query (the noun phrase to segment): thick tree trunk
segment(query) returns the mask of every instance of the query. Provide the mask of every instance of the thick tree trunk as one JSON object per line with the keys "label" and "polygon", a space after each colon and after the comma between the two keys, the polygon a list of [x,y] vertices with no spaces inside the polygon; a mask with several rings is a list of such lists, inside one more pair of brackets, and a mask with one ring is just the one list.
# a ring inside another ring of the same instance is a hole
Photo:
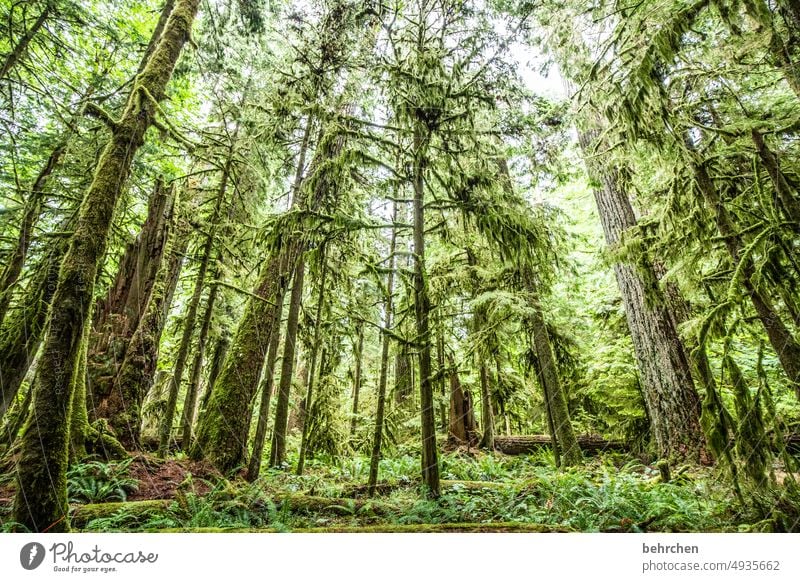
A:
{"label": "thick tree trunk", "polygon": [[455,362],[451,358],[449,375],[450,393],[450,399],[448,433],[448,444],[474,446],[478,440],[474,411],[470,394],[462,387]]}
{"label": "thick tree trunk", "polygon": [[280,379],[270,455],[270,466],[278,468],[282,467],[285,461],[289,406],[294,375],[294,368],[296,356],[296,343],[299,320],[299,314],[302,300],[305,270],[305,262],[302,255],[296,266],[288,310]]}
{"label": "thick tree trunk", "polygon": [[89,392],[88,396],[90,416],[93,420],[104,416],[108,411],[100,412],[99,408],[111,395],[114,383],[133,336],[138,328],[151,295],[166,247],[167,222],[172,214],[173,198],[159,177],[156,183],[148,205],[148,215],[135,239],[128,244],[119,265],[114,281],[104,297],[96,303],[88,355]]}
{"label": "thick tree trunk", "polygon": [[[389,358],[390,336],[384,332],[381,336],[381,356],[377,392],[377,402],[375,423],[368,484],[368,495],[373,496],[376,490],[381,452],[385,413]],[[390,267],[387,277],[386,294],[384,301],[384,330],[390,331],[393,324],[393,302],[396,242],[397,230],[393,227],[390,241],[389,254]],[[393,202],[392,221],[393,225],[397,220],[397,201]]]}
{"label": "thick tree trunk", "polygon": [[[165,321],[165,314],[168,308],[169,286],[168,258],[162,258],[162,265],[156,276],[156,281],[151,293],[150,298],[139,324],[131,339],[122,364],[115,379],[109,396],[101,405],[99,411],[100,416],[108,419],[110,426],[123,446],[129,450],[138,449],[140,445],[140,432],[142,420],[142,405],[145,397],[152,387],[158,360],[159,345]],[[165,224],[170,225],[172,221],[172,209],[170,204]],[[169,225],[164,231],[164,238],[169,239]]]}
{"label": "thick tree trunk", "polygon": [[358,325],[358,337],[355,355],[356,360],[354,375],[352,414],[350,424],[349,435],[351,442],[355,436],[357,425],[357,419],[362,378],[363,353],[364,339],[364,323]]}
{"label": "thick tree trunk", "polygon": [[431,358],[431,343],[429,320],[431,310],[425,262],[424,172],[427,146],[420,127],[416,127],[414,137],[414,159],[412,179],[414,192],[413,213],[413,235],[415,264],[413,276],[414,290],[414,301],[417,332],[416,343],[419,354],[418,358],[420,391],[422,452],[422,476],[429,495],[434,498],[440,496],[440,484],[433,397],[433,384]]}
{"label": "thick tree trunk", "polygon": [[[121,444],[130,450],[139,448],[143,401],[152,386],[157,364],[160,339],[164,327],[172,283],[170,270],[171,256],[169,252],[175,202],[173,188],[166,196],[166,203],[158,206],[163,215],[157,222],[160,226],[159,242],[152,246],[156,250],[154,282],[150,289],[137,326],[128,344],[121,364],[112,382],[108,395],[100,401],[95,412],[97,417],[108,419],[109,425]],[[143,298],[136,298],[136,304],[140,303]]]}
{"label": "thick tree trunk", "polygon": [[32,412],[23,432],[13,519],[31,531],[69,531],[66,482],[71,401],[71,380],[75,371],[81,338],[88,318],[99,264],[105,252],[116,203],[129,174],[133,159],[155,117],[156,103],[164,98],[166,88],[184,44],[189,38],[200,0],[178,0],[163,32],[161,39],[135,83],[122,117],[113,125],[111,138],[100,157],[92,182],[82,202],[77,226],[61,268],[58,284],[53,300],[48,332],[33,385],[34,395]]}
{"label": "thick tree trunk", "polygon": [[[265,358],[273,333],[277,333],[280,321],[275,319],[275,311],[279,309],[303,247],[302,239],[293,234],[279,239],[267,263],[263,268],[255,287],[254,297],[249,300],[218,378],[210,386],[207,405],[198,423],[197,439],[189,453],[195,460],[205,456],[222,472],[230,472],[244,462],[251,416],[250,407],[258,385]],[[302,208],[301,188],[306,158],[313,123],[310,117],[305,125],[294,178],[292,208]]]}
{"label": "thick tree trunk", "polygon": [[[632,338],[643,389],[643,394],[659,456],[698,459],[705,456],[704,438],[700,424],[700,401],[695,389],[684,347],[674,326],[651,264],[646,257],[642,257],[638,265],[617,261],[614,268]],[[621,188],[615,168],[601,168],[590,160],[596,137],[588,132],[579,130],[579,139],[590,172],[599,183],[593,192],[607,243],[612,249],[620,245],[627,232],[636,227],[637,222],[629,199]],[[647,273],[647,282],[643,277],[642,273]]]}

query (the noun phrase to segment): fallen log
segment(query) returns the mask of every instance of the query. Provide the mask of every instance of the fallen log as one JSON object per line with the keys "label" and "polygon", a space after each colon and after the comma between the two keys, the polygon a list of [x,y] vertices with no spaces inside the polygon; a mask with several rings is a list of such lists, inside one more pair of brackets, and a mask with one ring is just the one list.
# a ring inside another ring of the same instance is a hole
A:
{"label": "fallen log", "polygon": [[[546,435],[518,435],[514,436],[495,436],[495,447],[499,452],[509,455],[516,455],[533,453],[544,447],[550,447],[552,443],[550,436]],[[598,435],[580,435],[576,438],[581,449],[585,454],[595,454],[607,451],[619,451],[624,452],[628,450],[627,444],[618,440],[608,440]]]}

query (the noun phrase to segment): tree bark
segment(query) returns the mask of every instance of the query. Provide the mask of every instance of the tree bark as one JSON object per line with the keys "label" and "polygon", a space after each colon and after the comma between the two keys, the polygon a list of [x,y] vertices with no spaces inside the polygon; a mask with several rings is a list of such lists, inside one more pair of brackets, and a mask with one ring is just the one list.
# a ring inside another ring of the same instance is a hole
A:
{"label": "tree bark", "polygon": [[296,343],[299,320],[299,313],[301,305],[304,284],[305,266],[305,259],[301,256],[296,266],[291,293],[287,320],[277,404],[270,455],[270,467],[281,468],[285,461],[287,428],[289,407],[296,355]]}
{"label": "tree bark", "polygon": [[567,400],[560,381],[550,338],[538,299],[534,294],[532,301],[531,314],[528,321],[537,362],[537,377],[543,390],[549,421],[554,453],[557,466],[572,466],[580,463],[582,457],[580,447],[572,427]]}
{"label": "tree bark", "polygon": [[71,400],[71,381],[76,367],[80,342],[89,314],[98,267],[105,252],[116,203],[129,174],[134,156],[143,143],[145,133],[152,124],[156,113],[156,103],[164,98],[166,88],[184,44],[189,38],[200,0],[178,0],[156,48],[138,77],[121,118],[112,127],[111,138],[100,157],[91,185],[86,193],[79,212],[78,223],[62,265],[58,283],[53,300],[48,332],[33,385],[34,395],[31,415],[23,431],[13,519],[31,531],[69,531],[66,478]]}
{"label": "tree bark", "polygon": [[167,220],[171,217],[173,199],[160,178],[156,182],[148,206],[148,214],[136,238],[127,245],[113,282],[103,299],[96,303],[88,354],[88,366],[89,386],[88,397],[90,418],[94,420],[103,416],[99,409],[111,396],[115,379],[123,362],[131,340],[141,321],[153,289],[166,247]]}
{"label": "tree bark", "polygon": [[[327,275],[327,268],[326,254],[323,249],[321,256],[323,264],[318,289],[313,342],[311,349],[311,353],[306,395],[304,400],[305,404],[306,416],[303,423],[301,442],[297,470],[297,475],[302,475],[307,453],[307,446],[311,421],[309,417],[312,411],[312,400],[314,396],[315,381],[317,376],[316,369],[318,352],[320,348],[321,340],[323,307],[325,299],[325,287]],[[360,337],[363,343],[363,331]]]}
{"label": "tree bark", "polygon": [[[381,357],[378,382],[376,414],[368,484],[368,496],[374,496],[377,484],[384,426],[389,356],[390,338],[388,333],[382,333],[381,338]],[[386,286],[386,294],[384,302],[384,330],[389,331],[393,324],[393,305],[394,277],[396,261],[395,255],[397,230],[393,226],[389,249],[389,259],[390,263]],[[397,221],[397,202],[393,201],[392,224]]]}
{"label": "tree bark", "polygon": [[41,215],[45,197],[44,189],[50,177],[63,156],[67,146],[67,140],[62,140],[51,153],[47,160],[34,181],[28,197],[20,224],[17,242],[0,275],[0,328],[4,322],[12,296],[12,290],[22,271],[33,236],[34,229]]}
{"label": "tree bark", "polygon": [[0,69],[0,79],[5,78],[11,70],[25,54],[30,43],[54,11],[54,0],[49,0],[44,8],[32,25],[25,33],[19,41],[6,56]]}
{"label": "tree bark", "polygon": [[283,303],[281,302],[276,310],[273,325],[274,332],[271,337],[266,359],[264,375],[261,381],[261,398],[256,430],[246,478],[249,482],[253,482],[259,477],[267,431],[270,412],[270,404],[274,385],[275,367],[280,339],[280,320],[282,316]]}
{"label": "tree bark", "polygon": [[[673,324],[651,263],[646,257],[641,257],[638,265],[617,261],[614,268],[632,338],[645,401],[659,455],[666,457],[688,458],[698,460],[705,455],[704,438],[700,424],[700,401],[695,389],[684,347]],[[614,249],[622,243],[624,238],[637,224],[631,203],[620,184],[616,168],[601,168],[590,160],[597,134],[579,130],[579,139],[589,171],[598,183],[594,190],[595,199],[608,246]]]}
{"label": "tree bark", "polygon": [[356,361],[354,377],[352,413],[351,419],[349,436],[351,441],[354,439],[357,427],[357,419],[359,404],[359,398],[362,380],[363,349],[364,343],[364,328],[363,323],[358,325],[358,337],[355,355]]}
{"label": "tree bark", "polygon": [[414,157],[412,178],[414,194],[413,211],[413,234],[415,265],[413,276],[414,290],[414,301],[417,331],[416,344],[419,354],[418,360],[420,389],[422,447],[422,477],[429,496],[435,498],[440,495],[440,485],[433,398],[433,390],[429,320],[431,309],[425,263],[425,253],[424,178],[427,144],[420,127],[416,127],[414,134]]}
{"label": "tree bark", "polygon": [[450,399],[448,433],[448,444],[453,445],[461,445],[474,446],[478,441],[473,405],[469,392],[464,390],[460,381],[456,364],[451,358],[449,369]]}

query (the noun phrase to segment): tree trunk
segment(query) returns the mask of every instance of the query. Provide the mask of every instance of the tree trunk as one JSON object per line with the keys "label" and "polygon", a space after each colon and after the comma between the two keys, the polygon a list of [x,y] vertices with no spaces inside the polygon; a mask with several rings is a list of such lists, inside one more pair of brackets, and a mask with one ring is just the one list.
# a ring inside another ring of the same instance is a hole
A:
{"label": "tree trunk", "polygon": [[797,187],[792,185],[781,169],[778,157],[767,145],[762,134],[754,128],[751,132],[751,136],[763,165],[766,169],[777,195],[778,208],[782,210],[789,221],[794,224],[794,232],[800,231],[800,200],[797,196]]}
{"label": "tree trunk", "polygon": [[187,392],[185,397],[181,420],[182,448],[188,451],[193,440],[193,430],[202,370],[202,366],[208,337],[210,330],[216,298],[218,294],[219,285],[212,285],[208,295],[195,351],[195,356],[192,364]]}
{"label": "tree trunk", "polygon": [[358,327],[358,337],[355,355],[356,361],[356,365],[354,375],[353,400],[349,435],[351,441],[354,439],[357,427],[357,419],[359,403],[359,397],[362,380],[361,378],[362,374],[364,335],[364,326],[362,322]]}
{"label": "tree trunk", "polygon": [[[378,382],[376,415],[368,485],[368,495],[373,496],[376,490],[381,452],[385,412],[390,340],[388,333],[382,333],[381,338],[381,357]],[[393,323],[393,302],[396,242],[397,230],[393,225],[390,242],[389,253],[389,259],[390,263],[386,287],[386,296],[384,302],[384,331],[389,332]],[[397,221],[397,202],[393,201],[392,224]]]}
{"label": "tree trunk", "polygon": [[45,331],[48,311],[57,285],[60,265],[68,246],[68,239],[60,238],[51,243],[53,247],[48,251],[36,268],[22,301],[7,319],[0,335],[0,417],[1,419],[17,395],[20,387],[28,372],[38,351]]}
{"label": "tree trunk", "polygon": [[[704,437],[699,423],[700,401],[695,389],[684,347],[674,326],[651,264],[646,257],[641,257],[638,265],[616,261],[614,268],[632,338],[646,404],[659,455],[666,457],[690,458],[697,460],[705,456]],[[629,199],[621,188],[616,169],[600,167],[590,159],[596,136],[579,129],[579,139],[589,171],[599,183],[594,192],[596,202],[607,244],[613,249],[620,245],[627,232],[636,227],[637,222]],[[646,273],[647,281],[643,278],[642,273]]]}
{"label": "tree trunk", "polygon": [[[326,254],[324,250],[321,254],[322,266],[322,271],[318,285],[318,291],[314,329],[314,334],[310,360],[309,373],[305,401],[306,418],[304,418],[297,470],[297,475],[302,475],[304,468],[310,427],[311,423],[308,417],[312,409],[311,405],[314,393],[317,359],[321,341],[323,307],[325,299],[325,287],[327,275],[327,267]],[[360,336],[360,346],[363,345],[363,331]],[[355,356],[360,360],[360,355]]]}
{"label": "tree trunk", "polygon": [[281,468],[285,461],[288,416],[296,353],[296,343],[299,319],[299,313],[302,300],[305,270],[305,258],[301,256],[297,263],[291,293],[287,320],[278,396],[270,455],[270,467]]}
{"label": "tree trunk", "polygon": [[[220,471],[229,472],[244,462],[251,417],[250,410],[272,335],[277,332],[280,322],[275,317],[304,248],[303,238],[291,233],[278,240],[267,263],[263,268],[256,285],[254,297],[249,300],[219,377],[211,386],[207,406],[198,424],[197,438],[189,454],[196,459],[206,456]],[[301,208],[303,204],[301,186],[313,119],[308,118],[304,129],[293,186],[292,208]]]}
{"label": "tree trunk", "polygon": [[464,390],[460,381],[456,364],[451,358],[449,369],[450,399],[448,433],[448,444],[453,445],[461,445],[474,446],[478,441],[474,412],[469,392]]}
{"label": "tree trunk", "polygon": [[[160,341],[168,308],[167,301],[169,297],[169,252],[162,258],[148,302],[138,326],[132,337],[121,366],[112,386],[110,396],[102,402],[99,409],[100,416],[108,419],[110,426],[123,446],[129,450],[138,449],[140,445],[140,432],[142,420],[142,405],[145,397],[151,388],[156,371]],[[169,248],[174,198],[165,209],[164,247]]]}
{"label": "tree trunk", "polygon": [[52,173],[66,150],[68,140],[62,140],[51,153],[44,166],[35,179],[26,202],[19,229],[17,242],[0,275],[0,328],[4,322],[12,296],[12,289],[18,280],[23,268],[32,239],[35,226],[40,218],[45,198],[44,189]]}
{"label": "tree trunk", "polygon": [[264,375],[261,381],[261,398],[256,430],[246,478],[250,482],[254,482],[258,477],[260,472],[270,412],[270,404],[274,385],[275,367],[280,339],[280,321],[282,314],[283,302],[281,302],[276,311],[272,328],[274,332],[271,337],[266,359]]}
{"label": "tree trunk", "polygon": [[116,203],[129,174],[133,159],[155,117],[156,103],[165,97],[165,91],[184,43],[188,40],[200,0],[177,0],[160,40],[143,71],[136,79],[132,92],[122,116],[112,127],[111,138],[100,157],[92,182],[82,202],[77,226],[62,264],[58,283],[53,300],[48,332],[33,385],[34,392],[32,413],[23,431],[13,520],[32,531],[69,531],[66,479],[68,456],[71,386],[84,327],[88,319],[99,264],[105,252]]}
{"label": "tree trunk", "polygon": [[571,466],[581,463],[581,451],[571,424],[567,400],[560,381],[549,335],[543,315],[538,301],[538,297],[534,296],[531,302],[531,314],[528,320],[532,337],[532,343],[536,355],[537,367],[537,377],[543,390],[549,421],[554,453],[557,466]]}
{"label": "tree trunk", "polygon": [[433,399],[433,391],[429,318],[431,310],[425,262],[425,246],[424,189],[425,158],[427,147],[420,127],[416,127],[414,134],[414,158],[412,179],[414,192],[413,213],[413,234],[415,265],[413,276],[414,288],[414,301],[417,332],[416,343],[419,353],[418,359],[420,390],[422,446],[422,477],[430,497],[437,498],[440,494],[440,484]]}
{"label": "tree trunk", "polygon": [[173,199],[160,178],[156,182],[148,207],[148,215],[135,239],[127,245],[113,282],[103,299],[97,301],[89,343],[88,360],[90,417],[94,420],[103,416],[99,409],[111,395],[114,383],[133,336],[138,328],[151,295],[166,247],[167,221],[171,218]]}
{"label": "tree trunk", "polygon": [[33,24],[13,48],[6,56],[0,69],[0,79],[4,79],[11,70],[24,55],[30,42],[43,26],[54,10],[55,0],[48,0],[47,4]]}

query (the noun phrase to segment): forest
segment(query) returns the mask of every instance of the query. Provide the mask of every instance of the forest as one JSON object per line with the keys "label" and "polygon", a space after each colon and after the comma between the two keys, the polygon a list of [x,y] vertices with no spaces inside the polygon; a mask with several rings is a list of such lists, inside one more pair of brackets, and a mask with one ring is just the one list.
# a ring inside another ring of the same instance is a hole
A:
{"label": "forest", "polygon": [[788,0],[0,0],[0,532],[202,532],[798,532],[800,520],[800,4]]}

